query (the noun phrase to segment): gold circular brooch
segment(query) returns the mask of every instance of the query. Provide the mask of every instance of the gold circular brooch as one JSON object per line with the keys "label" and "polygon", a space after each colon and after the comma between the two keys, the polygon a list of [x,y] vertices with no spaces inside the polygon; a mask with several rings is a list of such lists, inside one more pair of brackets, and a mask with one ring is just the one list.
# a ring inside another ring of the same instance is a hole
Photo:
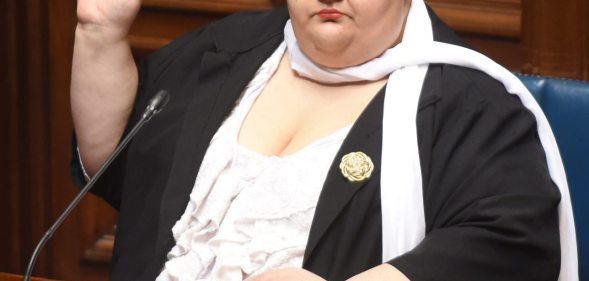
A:
{"label": "gold circular brooch", "polygon": [[374,164],[369,156],[362,152],[352,152],[342,157],[339,167],[344,177],[345,177],[351,182],[360,182],[369,179],[371,175],[374,168]]}

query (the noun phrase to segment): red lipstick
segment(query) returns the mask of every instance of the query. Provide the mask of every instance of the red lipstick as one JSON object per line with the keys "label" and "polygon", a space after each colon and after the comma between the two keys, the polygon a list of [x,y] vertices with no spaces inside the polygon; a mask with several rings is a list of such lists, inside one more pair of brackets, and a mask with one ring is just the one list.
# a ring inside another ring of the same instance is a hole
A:
{"label": "red lipstick", "polygon": [[317,14],[321,19],[328,20],[336,20],[342,17],[343,15],[339,10],[331,8],[327,8],[319,11]]}

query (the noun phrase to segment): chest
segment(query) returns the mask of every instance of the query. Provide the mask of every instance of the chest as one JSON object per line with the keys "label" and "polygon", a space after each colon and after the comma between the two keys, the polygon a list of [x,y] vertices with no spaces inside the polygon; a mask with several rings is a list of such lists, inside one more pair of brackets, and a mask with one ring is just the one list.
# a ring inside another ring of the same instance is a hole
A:
{"label": "chest", "polygon": [[381,87],[385,84],[385,80],[374,81],[366,83],[329,84],[323,84],[312,81],[300,76],[290,69],[286,55],[281,61],[276,71],[253,104],[245,119],[239,134],[239,142],[243,145],[264,155],[271,155],[284,156],[293,154],[318,140],[354,123]]}

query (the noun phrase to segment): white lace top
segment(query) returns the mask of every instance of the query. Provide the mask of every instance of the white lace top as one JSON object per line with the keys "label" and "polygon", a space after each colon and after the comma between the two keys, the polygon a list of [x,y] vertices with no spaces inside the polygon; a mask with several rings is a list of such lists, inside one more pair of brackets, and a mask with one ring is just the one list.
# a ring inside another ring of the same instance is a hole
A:
{"label": "white lace top", "polygon": [[283,43],[262,66],[246,88],[239,103],[212,139],[197,177],[185,212],[172,229],[176,244],[168,254],[168,260],[156,281],[231,280],[242,280],[270,269],[301,266],[309,232],[317,201],[330,165],[351,126],[343,128],[332,134],[318,140],[294,154],[283,157],[261,155],[242,146],[237,141],[239,130],[253,103],[277,68],[286,47]]}

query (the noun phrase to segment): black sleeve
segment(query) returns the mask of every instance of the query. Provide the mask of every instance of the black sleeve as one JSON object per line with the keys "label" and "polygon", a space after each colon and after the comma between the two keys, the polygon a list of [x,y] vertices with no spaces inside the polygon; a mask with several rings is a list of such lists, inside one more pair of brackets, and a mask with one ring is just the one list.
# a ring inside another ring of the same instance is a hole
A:
{"label": "black sleeve", "polygon": [[[180,38],[173,41],[138,64],[139,83],[133,110],[130,116],[121,140],[127,135],[132,128],[139,120],[150,99],[157,91],[161,90],[160,81],[167,68],[182,59],[184,53],[193,52],[199,54],[207,50],[211,49],[213,45],[208,26],[199,29],[189,33]],[[120,205],[127,166],[127,161],[128,147],[120,153],[93,188],[91,192],[107,201],[111,206],[118,210]],[[74,133],[72,139],[72,148],[71,173],[74,181],[77,185],[82,186],[87,183],[80,160],[76,138]],[[132,146],[132,141],[128,146]]]}
{"label": "black sleeve", "polygon": [[557,209],[560,198],[560,193],[549,177],[544,151],[538,137],[535,118],[521,103],[516,96],[508,94],[500,83],[479,72],[451,66],[435,66],[432,72],[438,73],[430,76],[438,90],[439,100],[421,110],[417,121],[420,138],[420,153],[424,183],[424,203],[426,222],[426,237],[417,247],[405,254],[389,261],[412,281],[471,280],[481,281],[488,280],[557,280],[559,275],[560,255]]}

